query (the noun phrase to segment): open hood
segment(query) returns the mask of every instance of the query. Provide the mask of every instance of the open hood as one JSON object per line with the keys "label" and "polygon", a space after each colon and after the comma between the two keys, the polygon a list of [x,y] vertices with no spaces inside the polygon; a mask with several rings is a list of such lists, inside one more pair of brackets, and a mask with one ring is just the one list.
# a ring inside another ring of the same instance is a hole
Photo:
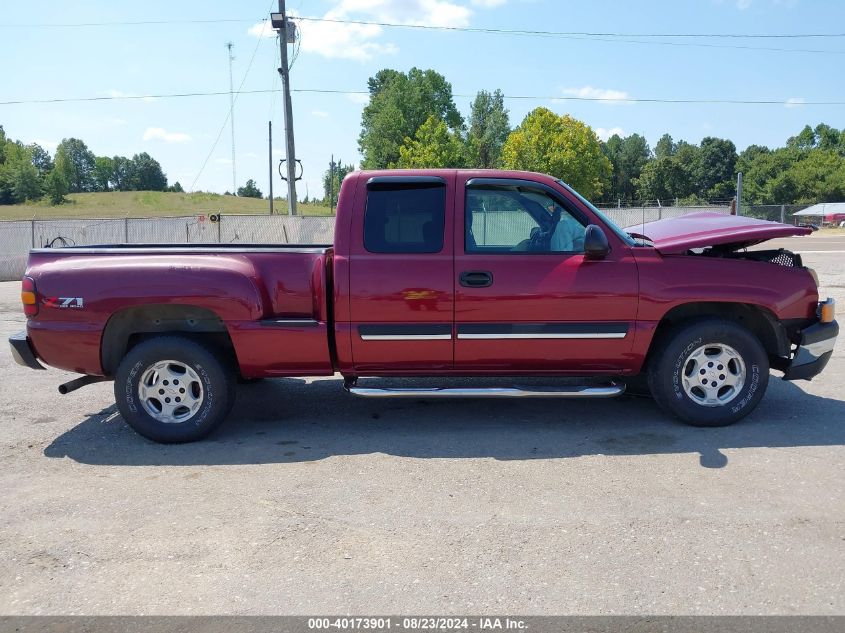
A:
{"label": "open hood", "polygon": [[813,229],[745,217],[713,212],[701,212],[627,227],[626,231],[646,237],[654,243],[654,247],[663,254],[681,254],[690,249],[718,246],[725,246],[738,249],[753,245],[770,239],[810,234]]}

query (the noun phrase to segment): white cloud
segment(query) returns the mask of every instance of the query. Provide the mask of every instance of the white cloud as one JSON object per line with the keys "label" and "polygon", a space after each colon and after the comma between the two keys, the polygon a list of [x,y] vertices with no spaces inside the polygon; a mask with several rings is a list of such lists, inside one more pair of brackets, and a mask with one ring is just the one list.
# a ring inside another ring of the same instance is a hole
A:
{"label": "white cloud", "polygon": [[227,158],[218,158],[214,160],[214,163],[220,165],[231,165],[232,163],[231,159]]}
{"label": "white cloud", "polygon": [[314,110],[310,113],[315,117],[324,119],[329,118],[329,114],[327,112],[320,110]]}
{"label": "white cloud", "polygon": [[471,9],[447,0],[341,0],[323,17],[337,19],[345,19],[354,18],[385,22],[434,26],[468,26]]}
{"label": "white cloud", "polygon": [[383,31],[382,27],[375,25],[347,24],[343,23],[299,21],[299,26],[302,51],[306,53],[314,53],[330,59],[350,59],[362,62],[380,56],[398,53],[398,47],[390,42],[384,43],[373,41],[381,36]]}
{"label": "white cloud", "polygon": [[791,97],[784,103],[785,107],[790,108],[798,108],[803,106],[807,101],[802,97]]}
{"label": "white cloud", "polygon": [[105,123],[110,126],[122,126],[127,124],[127,120],[120,118],[112,118],[106,119]]}
{"label": "white cloud", "polygon": [[247,31],[249,35],[260,38],[272,38],[276,37],[276,32],[272,27],[269,20],[263,20],[250,27]]}
{"label": "white cloud", "polygon": [[369,103],[369,93],[351,93],[347,94],[347,98],[354,103],[362,105]]}
{"label": "white cloud", "polygon": [[168,143],[182,143],[190,141],[191,138],[188,134],[180,132],[169,132],[163,128],[155,127],[148,127],[143,135],[143,140],[147,141],[152,140],[161,140]]}
{"label": "white cloud", "polygon": [[613,104],[626,103],[626,100],[631,98],[627,92],[619,90],[598,88],[590,86],[585,86],[578,88],[565,88],[561,90],[564,95],[585,99],[597,100],[604,103]]}
{"label": "white cloud", "polygon": [[737,8],[741,10],[745,10],[749,8],[751,5],[753,0],[737,0],[736,4]]}
{"label": "white cloud", "polygon": [[620,127],[615,127],[607,129],[602,127],[598,127],[594,129],[597,136],[603,141],[607,141],[611,136],[616,135],[622,137],[626,136],[626,132]]}
{"label": "white cloud", "polygon": [[[464,27],[469,25],[472,11],[469,7],[447,0],[339,0],[322,16],[327,22],[297,20],[302,51],[334,59],[349,59],[362,62],[378,57],[397,53],[399,49],[395,43],[381,40],[385,34],[384,28],[374,24],[353,24],[343,21],[388,22],[408,25]],[[275,37],[275,32],[266,20],[249,27],[248,33],[255,37]],[[470,0],[474,6],[493,7],[504,4],[507,0]],[[295,11],[290,14],[295,18]]]}

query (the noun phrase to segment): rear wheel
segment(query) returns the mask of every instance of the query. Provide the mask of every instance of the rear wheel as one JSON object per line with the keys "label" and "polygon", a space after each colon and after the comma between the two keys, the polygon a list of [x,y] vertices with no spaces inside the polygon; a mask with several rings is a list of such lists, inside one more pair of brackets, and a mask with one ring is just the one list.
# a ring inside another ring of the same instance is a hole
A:
{"label": "rear wheel", "polygon": [[681,325],[670,331],[657,344],[661,346],[653,357],[649,367],[649,385],[654,398],[661,407],[689,424],[712,427],[729,425],[749,414],[757,405],[766,391],[769,375],[768,357],[760,341],[746,329],[730,321],[715,319],[706,319]]}
{"label": "rear wheel", "polygon": [[195,341],[175,336],[161,336],[140,343],[129,352],[118,367],[114,384],[116,402],[122,416],[136,432],[156,442],[173,443],[194,441],[206,436],[226,418],[234,402],[234,380],[232,372],[213,352]]}

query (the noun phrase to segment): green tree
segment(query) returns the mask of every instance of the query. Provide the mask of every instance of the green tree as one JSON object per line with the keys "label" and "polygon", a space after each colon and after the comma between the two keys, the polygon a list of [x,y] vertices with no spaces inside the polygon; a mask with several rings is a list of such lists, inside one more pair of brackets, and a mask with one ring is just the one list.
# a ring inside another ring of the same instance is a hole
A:
{"label": "green tree", "polygon": [[673,156],[675,154],[676,146],[671,135],[665,133],[658,141],[654,149],[655,158],[664,158]]}
{"label": "green tree", "polygon": [[693,186],[691,181],[690,172],[676,156],[663,156],[647,163],[643,168],[639,177],[633,181],[637,193],[636,197],[640,200],[647,201],[654,201],[659,200],[663,205],[670,204],[677,198],[686,198],[693,194]]}
{"label": "green tree", "polygon": [[32,163],[32,153],[29,147],[24,146],[21,142],[9,139],[3,134],[0,138],[0,204],[13,204],[38,199],[42,196],[41,177],[37,169]]}
{"label": "green tree", "polygon": [[42,189],[41,178],[35,166],[28,162],[23,162],[14,167],[12,173],[12,188],[15,200],[21,202],[28,200],[39,200],[42,196]]}
{"label": "green tree", "polygon": [[133,190],[154,191],[165,191],[167,187],[167,179],[162,170],[161,165],[146,152],[142,152],[133,156],[131,163],[130,188]]}
{"label": "green tree", "polygon": [[38,170],[40,176],[46,176],[47,173],[55,167],[49,153],[46,150],[36,143],[32,143],[26,147],[30,153],[32,165]]}
{"label": "green tree", "polygon": [[432,115],[426,121],[417,131],[413,139],[406,137],[404,144],[399,148],[400,156],[398,163],[394,166],[402,168],[445,168],[466,166],[465,145],[459,134],[449,129],[445,122]]}
{"label": "green tree", "polygon": [[771,177],[769,170],[764,167],[767,163],[771,163],[771,157],[774,153],[768,147],[756,145],[750,145],[738,155],[736,170],[743,173],[743,201],[752,204],[762,204],[766,183]]}
{"label": "green tree", "polygon": [[736,188],[734,179],[736,172],[737,153],[734,143],[730,140],[711,137],[705,137],[702,141],[697,152],[693,170],[696,187],[696,192],[700,197],[710,200],[723,200],[734,195]]}
{"label": "green tree", "polygon": [[791,164],[788,169],[779,173],[768,183],[769,197],[782,203],[810,204],[820,202],[837,202],[845,199],[845,159],[834,151],[817,149]]}
{"label": "green tree", "polygon": [[248,179],[245,185],[237,189],[237,195],[241,197],[257,198],[261,198],[263,197],[261,192],[253,179]]}
{"label": "green tree", "polygon": [[45,182],[45,190],[52,204],[57,205],[65,202],[65,196],[68,192],[68,185],[62,174],[59,170],[54,169],[47,176]]}
{"label": "green tree", "polygon": [[500,164],[501,151],[511,131],[508,112],[504,107],[504,97],[501,91],[497,89],[492,94],[484,90],[478,92],[471,106],[469,129],[467,140],[467,162],[468,166],[479,168],[498,168]]}
{"label": "green tree", "polygon": [[651,155],[650,149],[646,139],[638,134],[633,134],[624,138],[615,135],[611,136],[603,146],[604,152],[612,164],[612,173],[610,187],[607,193],[607,197],[612,200],[620,199],[627,202],[633,201],[637,190],[633,181],[639,177],[643,168],[650,159]]}
{"label": "green tree", "polygon": [[505,168],[542,172],[561,178],[587,198],[599,198],[609,184],[611,172],[611,163],[603,153],[600,142],[593,130],[584,123],[567,115],[560,116],[540,106],[528,114],[519,126],[508,137],[502,151],[502,163]]}
{"label": "green tree", "polygon": [[179,181],[176,181],[172,186],[168,187],[168,191],[172,192],[183,193],[184,191],[183,187]]}
{"label": "green tree", "polygon": [[115,156],[111,158],[112,164],[112,173],[109,180],[113,189],[119,191],[127,191],[132,190],[134,178],[134,163],[128,158],[121,156]]}
{"label": "green tree", "polygon": [[351,173],[355,168],[353,164],[344,165],[340,160],[337,161],[330,161],[329,167],[323,174],[324,203],[333,206],[337,199],[340,189],[340,185],[347,174]]}
{"label": "green tree", "polygon": [[95,164],[95,157],[83,141],[75,138],[66,138],[57,146],[55,161],[55,169],[59,170],[68,185],[70,192],[75,193],[93,190],[93,175]]}
{"label": "green tree", "polygon": [[815,147],[822,150],[826,150],[835,151],[845,155],[845,145],[842,144],[843,132],[823,123],[819,123],[814,130],[816,142]]}
{"label": "green tree", "polygon": [[788,148],[800,150],[808,150],[813,149],[816,145],[816,136],[814,130],[808,125],[806,125],[799,134],[788,139],[786,145]]}
{"label": "green tree", "polygon": [[432,114],[444,121],[452,130],[460,130],[464,123],[453,101],[451,84],[436,71],[413,68],[406,74],[392,69],[384,69],[368,80],[370,99],[362,114],[362,127],[358,142],[363,159],[361,165],[365,169],[385,168],[399,161],[399,148],[407,137],[413,137],[417,130]]}
{"label": "green tree", "polygon": [[94,169],[92,175],[93,187],[94,191],[104,192],[110,190],[110,184],[112,181],[114,170],[113,159],[106,157],[96,157]]}

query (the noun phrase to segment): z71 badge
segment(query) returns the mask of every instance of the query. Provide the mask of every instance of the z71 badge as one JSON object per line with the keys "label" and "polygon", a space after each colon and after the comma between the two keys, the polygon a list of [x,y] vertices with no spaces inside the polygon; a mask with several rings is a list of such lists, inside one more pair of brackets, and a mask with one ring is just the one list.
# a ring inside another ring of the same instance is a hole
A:
{"label": "z71 badge", "polygon": [[81,297],[44,297],[43,302],[45,307],[63,308],[61,309],[70,308],[75,308],[79,309],[84,307],[83,298]]}

